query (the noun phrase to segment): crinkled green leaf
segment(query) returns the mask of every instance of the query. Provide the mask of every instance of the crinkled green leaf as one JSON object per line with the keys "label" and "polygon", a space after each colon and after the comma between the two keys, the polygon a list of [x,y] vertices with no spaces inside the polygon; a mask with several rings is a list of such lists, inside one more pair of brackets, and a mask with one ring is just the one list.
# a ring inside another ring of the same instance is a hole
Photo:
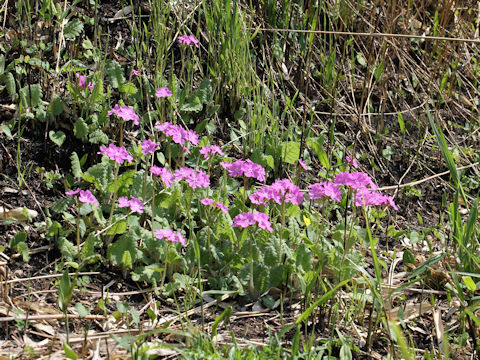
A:
{"label": "crinkled green leaf", "polygon": [[119,86],[125,83],[125,80],[123,68],[121,66],[117,61],[113,60],[107,60],[105,67],[105,72],[107,76],[107,78],[111,84],[113,88],[119,88]]}
{"label": "crinkled green leaf", "polygon": [[111,245],[108,249],[107,254],[109,258],[113,265],[122,266],[124,257],[124,252],[128,251],[129,253],[131,263],[135,262],[137,258],[137,242],[135,238],[131,234],[127,233],[128,234],[123,235]]}
{"label": "crinkled green leaf", "polygon": [[299,158],[300,152],[300,143],[298,142],[286,142],[282,143],[282,160],[287,163],[292,164],[296,164]]}
{"label": "crinkled green leaf", "polygon": [[83,118],[78,118],[75,123],[74,126],[74,136],[80,139],[84,137],[88,134],[88,127]]}
{"label": "crinkled green leaf", "polygon": [[73,39],[80,35],[83,30],[83,23],[77,18],[73,18],[64,26],[64,30],[63,34],[66,39]]}

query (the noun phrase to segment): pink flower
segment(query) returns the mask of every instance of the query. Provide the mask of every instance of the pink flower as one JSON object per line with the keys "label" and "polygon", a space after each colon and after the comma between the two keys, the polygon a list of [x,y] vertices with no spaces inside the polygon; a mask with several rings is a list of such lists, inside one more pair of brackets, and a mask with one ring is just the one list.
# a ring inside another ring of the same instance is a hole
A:
{"label": "pink flower", "polygon": [[341,172],[334,178],[334,184],[339,185],[345,185],[350,187],[356,189],[363,187],[369,187],[374,190],[376,189],[376,186],[371,179],[368,174],[361,172],[351,172],[353,173],[345,172]]}
{"label": "pink flower", "polygon": [[155,143],[148,139],[141,143],[142,149],[142,151],[141,149],[142,154],[146,155],[154,152],[155,150],[159,145]]}
{"label": "pink flower", "polygon": [[99,204],[97,200],[91,192],[90,190],[82,190],[77,188],[76,190],[67,191],[65,195],[73,195],[80,194],[78,198],[79,201],[85,203],[90,204],[94,204],[95,206],[99,206]]}
{"label": "pink flower", "polygon": [[156,238],[161,239],[165,239],[172,242],[180,242],[183,246],[187,246],[184,238],[182,234],[178,231],[175,233],[173,230],[169,229],[156,229],[155,232]]}
{"label": "pink flower", "polygon": [[66,192],[65,194],[71,196],[75,195],[79,193],[81,189],[77,188],[76,190],[71,190]]}
{"label": "pink flower", "polygon": [[207,145],[202,147],[201,146],[200,153],[204,155],[204,159],[208,159],[210,156],[214,156],[216,154],[223,156],[224,156],[224,154],[221,149],[220,146],[216,145],[210,145],[212,146]]}
{"label": "pink flower", "polygon": [[269,222],[269,218],[268,214],[266,214],[256,211],[252,212],[254,213],[249,212],[245,212],[238,215],[233,219],[233,226],[238,227],[245,228],[255,224],[255,223],[262,229],[270,231],[268,232],[273,232],[273,228],[271,227],[271,223]]}
{"label": "pink flower", "polygon": [[323,182],[310,185],[310,189],[309,194],[311,199],[314,200],[320,198],[324,196],[330,197],[333,201],[340,201],[342,197],[342,193],[340,189],[334,184],[330,182]]}
{"label": "pink flower", "polygon": [[298,162],[303,169],[308,170],[308,168],[306,164],[303,160],[299,159]]}
{"label": "pink flower", "polygon": [[351,157],[347,155],[346,158],[347,163],[351,163],[353,167],[357,169],[358,168],[358,164],[354,156],[352,159]]}
{"label": "pink flower", "polygon": [[102,154],[108,156],[110,160],[115,161],[120,164],[123,164],[125,160],[129,162],[129,163],[133,162],[133,158],[127,151],[124,146],[120,147],[115,146],[112,142],[108,147],[100,146],[100,150],[102,150],[97,154]]}
{"label": "pink flower", "polygon": [[141,71],[139,68],[138,70],[132,69],[131,71],[131,75],[138,76],[140,76],[141,72]]}
{"label": "pink flower", "polygon": [[186,36],[188,35],[179,36],[178,38],[178,42],[181,44],[185,44],[189,46],[195,45],[196,47],[200,46],[198,45],[199,41],[195,38],[194,34]]}
{"label": "pink flower", "polygon": [[119,106],[117,103],[111,110],[107,112],[107,116],[111,116],[112,114],[116,114],[117,116],[122,118],[124,121],[128,121],[133,120],[133,121],[135,125],[139,125],[139,116],[135,114],[135,113],[134,109],[127,106]]}
{"label": "pink flower", "polygon": [[90,81],[87,87],[88,90],[93,90],[94,88],[94,86]]}
{"label": "pink flower", "polygon": [[201,203],[206,206],[212,205],[215,201],[213,200],[215,199],[205,198],[201,200]]}
{"label": "pink flower", "polygon": [[265,171],[263,167],[253,162],[249,159],[245,160],[240,159],[232,163],[228,162],[221,162],[220,165],[229,172],[230,177],[237,177],[242,176],[255,178],[259,181],[265,181]]}
{"label": "pink flower", "polygon": [[288,203],[299,205],[303,202],[304,197],[299,188],[295,185],[288,179],[276,180],[272,185],[268,186],[264,186],[254,193],[249,197],[252,203],[265,205],[267,200],[273,200],[278,204],[282,204],[283,202]]}
{"label": "pink flower", "polygon": [[201,170],[195,170],[191,168],[186,167],[175,170],[175,180],[185,180],[192,189],[201,187],[205,188],[210,186],[210,181],[208,175]]}
{"label": "pink flower", "polygon": [[172,171],[166,168],[161,168],[155,165],[154,165],[150,168],[150,172],[157,176],[160,176],[162,181],[165,185],[166,187],[170,187],[175,179],[174,175],[173,175]]}
{"label": "pink flower", "polygon": [[86,86],[86,77],[83,75],[78,74],[80,73],[76,73],[75,76],[77,77],[78,81],[78,87],[81,88],[85,88]]}
{"label": "pink flower", "polygon": [[120,197],[118,200],[119,204],[118,206],[122,208],[126,207],[130,207],[130,210],[133,212],[143,213],[144,205],[139,199],[132,196],[130,200],[129,201],[128,197],[124,196],[125,197]]}
{"label": "pink flower", "polygon": [[215,207],[219,208],[221,211],[227,214],[228,213],[228,209],[227,206],[222,203],[217,203],[219,202],[215,203]]}
{"label": "pink flower", "polygon": [[187,140],[194,145],[198,145],[199,141],[199,137],[197,133],[193,130],[185,130],[182,126],[174,125],[168,122],[163,123],[155,126],[156,129],[163,131],[166,135],[171,137],[174,142],[181,145],[183,150],[189,152],[189,150],[184,146]]}
{"label": "pink flower", "polygon": [[396,210],[399,210],[395,203],[392,197],[388,195],[381,194],[374,191],[372,191],[367,188],[361,188],[356,190],[355,197],[355,206],[370,206],[389,205]]}
{"label": "pink flower", "polygon": [[172,96],[172,93],[168,87],[161,87],[156,89],[156,97],[161,98],[168,97]]}

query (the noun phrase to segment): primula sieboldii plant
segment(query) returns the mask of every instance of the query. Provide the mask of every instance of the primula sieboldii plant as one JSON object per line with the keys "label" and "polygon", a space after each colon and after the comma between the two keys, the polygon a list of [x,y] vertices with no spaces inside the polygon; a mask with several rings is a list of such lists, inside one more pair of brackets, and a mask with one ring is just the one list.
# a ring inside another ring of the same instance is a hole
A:
{"label": "primula sieboldii plant", "polygon": [[120,208],[129,207],[132,212],[143,213],[144,207],[145,207],[143,203],[140,199],[137,198],[132,196],[129,200],[128,197],[124,196],[125,197],[120,197],[118,200],[118,205]]}
{"label": "primula sieboldii plant", "polygon": [[134,109],[127,106],[121,106],[117,103],[112,109],[107,112],[107,116],[110,116],[114,114],[121,118],[125,121],[133,121],[135,125],[139,125],[139,116],[135,113]]}
{"label": "primula sieboldii plant", "polygon": [[88,204],[92,204],[96,206],[99,206],[98,200],[95,197],[91,192],[90,190],[82,190],[78,188],[75,190],[71,190],[66,192],[65,194],[68,195],[73,196],[79,194],[78,199],[80,202]]}
{"label": "primula sieboldii plant", "polygon": [[280,205],[283,203],[291,203],[297,205],[302,204],[304,196],[299,187],[295,185],[288,179],[276,180],[272,185],[268,186],[264,186],[258,190],[249,197],[252,203],[257,204],[266,205],[267,201],[273,201]]}
{"label": "primula sieboldii plant", "polygon": [[184,44],[188,46],[194,46],[198,47],[199,42],[192,33],[191,35],[183,35],[178,37],[178,41],[180,44]]}
{"label": "primula sieboldii plant", "polygon": [[100,150],[98,154],[106,155],[109,159],[116,162],[121,165],[122,164],[126,161],[129,163],[133,163],[133,158],[128,152],[125,148],[124,146],[119,147],[111,143],[108,147],[100,146]]}
{"label": "primula sieboldii plant", "polygon": [[241,176],[252,178],[256,178],[258,181],[263,182],[266,180],[264,168],[260,165],[253,162],[249,159],[245,160],[240,159],[233,162],[221,162],[220,165],[228,171],[229,176],[234,177],[243,177]]}

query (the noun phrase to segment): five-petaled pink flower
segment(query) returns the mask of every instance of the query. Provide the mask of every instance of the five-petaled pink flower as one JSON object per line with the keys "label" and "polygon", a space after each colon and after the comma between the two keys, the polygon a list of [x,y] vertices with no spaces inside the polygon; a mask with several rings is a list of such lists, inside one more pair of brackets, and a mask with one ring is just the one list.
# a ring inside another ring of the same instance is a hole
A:
{"label": "five-petaled pink flower", "polygon": [[148,139],[141,143],[142,148],[141,152],[145,155],[155,152],[156,149],[159,145],[155,143]]}
{"label": "five-petaled pink flower", "polygon": [[199,42],[195,37],[193,34],[191,35],[187,35],[179,36],[178,38],[178,42],[181,44],[185,44],[189,46],[195,45],[196,47],[200,46],[198,44]]}
{"label": "five-petaled pink flower", "polygon": [[223,156],[224,156],[224,154],[219,145],[206,145],[202,147],[201,148],[199,152],[204,155],[204,159],[208,159],[210,156],[214,156],[216,154]]}
{"label": "five-petaled pink flower", "polygon": [[221,162],[220,164],[224,169],[228,170],[229,175],[232,177],[238,177],[242,176],[256,178],[257,180],[262,182],[266,180],[265,175],[265,171],[262,166],[252,162],[250,159],[244,160],[240,159],[232,163],[228,162]]}
{"label": "five-petaled pink flower", "polygon": [[330,182],[324,181],[326,182],[322,182],[310,185],[310,189],[309,194],[311,199],[314,200],[325,196],[330,198],[335,201],[340,201],[342,198],[342,193],[340,189],[334,184]]}
{"label": "five-petaled pink flower", "polygon": [[117,104],[111,109],[111,110],[107,112],[107,116],[111,116],[112,114],[116,114],[117,116],[121,118],[125,121],[128,121],[133,120],[133,121],[135,125],[139,125],[139,117],[135,112],[133,108],[126,106],[121,106]]}
{"label": "five-petaled pink flower", "polygon": [[73,196],[77,194],[80,194],[78,198],[79,201],[85,203],[90,204],[94,204],[95,206],[99,206],[99,204],[97,200],[91,192],[90,190],[82,190],[78,188],[75,190],[71,190],[66,192],[65,194],[68,195]]}
{"label": "five-petaled pink flower", "polygon": [[160,176],[162,181],[165,185],[166,187],[170,187],[174,181],[176,179],[175,178],[171,170],[166,168],[162,168],[155,165],[154,165],[150,168],[150,172],[157,176]]}
{"label": "five-petaled pink flower", "polygon": [[131,212],[143,213],[144,207],[145,207],[142,201],[139,199],[132,196],[130,200],[129,201],[128,197],[124,196],[125,197],[121,197],[118,199],[119,205],[119,207],[123,208],[124,207],[130,207]]}
{"label": "five-petaled pink flower", "polygon": [[361,172],[341,172],[337,174],[334,180],[334,185],[345,185],[350,187],[356,189],[364,187],[368,187],[374,190],[377,188],[371,179],[368,174]]}
{"label": "five-petaled pink flower", "polygon": [[254,193],[249,197],[252,203],[265,205],[267,201],[271,200],[276,202],[277,204],[288,203],[299,205],[303,202],[304,197],[299,188],[295,185],[288,179],[276,180],[272,185],[268,186],[264,186]]}
{"label": "five-petaled pink flower", "polygon": [[112,143],[107,147],[101,146],[100,145],[100,150],[102,150],[98,152],[98,154],[102,154],[108,156],[110,160],[115,161],[119,164],[123,164],[125,160],[129,162],[129,163],[133,162],[133,158],[127,151],[124,146],[120,147],[118,147]]}
{"label": "five-petaled pink flower", "polygon": [[269,222],[269,218],[268,214],[266,214],[256,211],[252,212],[245,212],[237,215],[233,220],[233,226],[238,227],[245,228],[255,224],[255,223],[261,228],[270,232],[273,232],[273,228],[271,227],[271,223]]}
{"label": "five-petaled pink flower", "polygon": [[192,189],[198,188],[202,187],[203,188],[209,187],[210,183],[209,177],[206,173],[201,170],[195,170],[191,168],[186,167],[175,170],[175,176],[175,180],[185,180]]}
{"label": "five-petaled pink flower", "polygon": [[228,208],[222,203],[215,202],[215,200],[210,198],[203,198],[201,201],[202,204],[206,206],[214,207],[225,213],[228,213]]}
{"label": "five-petaled pink flower", "polygon": [[172,96],[172,93],[168,87],[161,87],[156,89],[156,97],[161,98],[168,97]]}
{"label": "five-petaled pink flower", "polygon": [[156,238],[161,239],[165,239],[172,242],[180,242],[183,246],[187,246],[184,238],[182,234],[178,231],[175,233],[173,230],[169,229],[156,229],[155,232]]}
{"label": "five-petaled pink flower", "polygon": [[187,130],[180,126],[172,124],[168,122],[163,123],[155,126],[155,129],[162,131],[168,136],[170,136],[174,142],[181,145],[182,149],[188,153],[191,152],[185,147],[186,141],[187,141],[196,146],[199,142],[199,137],[197,133],[193,130]]}

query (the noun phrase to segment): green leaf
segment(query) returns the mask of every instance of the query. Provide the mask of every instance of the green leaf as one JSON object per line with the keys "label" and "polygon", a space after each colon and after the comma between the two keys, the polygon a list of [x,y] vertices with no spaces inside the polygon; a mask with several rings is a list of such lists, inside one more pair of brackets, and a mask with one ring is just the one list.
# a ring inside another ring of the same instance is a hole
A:
{"label": "green leaf", "polygon": [[20,90],[20,98],[22,106],[26,108],[33,107],[37,106],[41,104],[42,92],[41,88],[39,84],[34,84],[32,85],[28,85],[21,89]]}
{"label": "green leaf", "polygon": [[80,35],[83,30],[83,24],[78,18],[74,18],[69,21],[64,27],[64,32],[63,34],[66,39],[73,39],[78,36]]}
{"label": "green leaf", "polygon": [[211,98],[212,90],[213,92],[211,81],[207,78],[205,78],[201,83],[196,93],[199,99],[202,104],[207,104]]}
{"label": "green leaf", "polygon": [[137,93],[137,89],[134,84],[130,83],[126,83],[126,84],[121,85],[119,89],[120,92],[125,94],[128,95],[133,95]]}
{"label": "green leaf", "polygon": [[62,312],[66,312],[71,300],[73,293],[74,288],[74,284],[72,284],[69,273],[68,274],[68,269],[66,269],[63,274],[60,281],[59,288],[58,296],[59,308],[60,308]]}
{"label": "green leaf", "polygon": [[27,244],[24,242],[19,242],[16,247],[18,251],[22,256],[22,258],[24,262],[28,262],[30,258],[29,255],[29,250]]}
{"label": "green leaf", "polygon": [[63,111],[63,101],[60,96],[56,95],[55,94],[51,101],[48,108],[49,112],[56,116],[60,115]]}
{"label": "green leaf", "polygon": [[107,231],[107,235],[112,235],[121,234],[125,233],[127,228],[127,224],[125,220],[122,220],[112,225],[112,227]]}
{"label": "green leaf", "polygon": [[57,242],[57,246],[60,251],[61,255],[68,261],[74,261],[78,256],[77,248],[72,242],[68,241],[65,237],[62,236],[58,238]]}
{"label": "green leaf", "polygon": [[361,65],[363,66],[367,66],[367,62],[365,58],[362,53],[357,53],[356,58],[357,62]]}
{"label": "green leaf", "polygon": [[312,269],[313,257],[311,250],[303,243],[301,243],[298,247],[296,251],[296,263],[297,267],[306,272]]}
{"label": "green leaf", "polygon": [[133,281],[147,281],[148,283],[157,282],[161,282],[161,275],[164,270],[163,265],[157,264],[153,264],[146,266],[142,266],[136,267],[134,271],[131,276]]}
{"label": "green leaf", "polygon": [[75,306],[75,308],[77,312],[80,317],[81,318],[82,318],[90,314],[90,309],[81,303],[76,303]]}
{"label": "green leaf", "polygon": [[78,356],[70,346],[65,342],[64,344],[63,342],[63,347],[65,354],[66,358],[70,359],[75,360],[79,357]]}
{"label": "green leaf", "polygon": [[132,235],[127,233],[121,237],[108,248],[107,255],[113,265],[119,266],[123,265],[124,255],[126,251],[130,253],[130,263],[136,262],[137,256],[137,241]]}
{"label": "green leaf", "polygon": [[66,136],[64,132],[60,130],[56,132],[52,130],[49,133],[49,137],[57,146],[61,147],[63,144],[66,138]]}
{"label": "green leaf", "polygon": [[400,129],[403,136],[405,136],[405,125],[402,113],[400,112],[399,111],[397,116]]}
{"label": "green leaf", "polygon": [[295,164],[298,161],[300,153],[300,143],[298,142],[283,142],[282,145],[282,160],[287,163],[291,164]]}
{"label": "green leaf", "polygon": [[73,200],[69,198],[63,198],[56,201],[50,206],[50,210],[51,210],[56,213],[61,213],[65,211],[73,202]]}
{"label": "green leaf", "polygon": [[120,64],[116,61],[115,60],[111,61],[107,60],[105,67],[105,71],[107,76],[107,78],[110,82],[113,88],[119,88],[119,86],[125,83],[124,71],[123,70]]}
{"label": "green leaf", "polygon": [[181,110],[187,112],[198,112],[202,110],[203,108],[203,106],[199,97],[195,95],[191,97],[190,97],[186,103],[181,107]]}
{"label": "green leaf", "polygon": [[101,247],[102,243],[101,239],[93,234],[90,234],[87,238],[81,250],[81,257],[83,261],[90,259],[88,262],[90,263],[94,262],[97,254],[95,252],[95,248],[97,248]]}
{"label": "green leaf", "polygon": [[99,190],[105,191],[109,185],[113,182],[114,178],[113,169],[110,163],[103,162],[92,166],[82,175],[83,179],[91,183],[94,183],[95,187]]}
{"label": "green leaf", "polygon": [[469,276],[462,276],[462,279],[468,290],[472,291],[476,291],[477,289],[477,287],[475,283],[471,277]]}
{"label": "green leaf", "polygon": [[129,251],[124,251],[123,255],[122,256],[122,262],[121,262],[124,267],[131,269],[132,267],[132,260],[131,255]]}
{"label": "green leaf", "polygon": [[98,129],[89,134],[89,141],[94,144],[106,144],[109,142],[109,138],[108,137],[102,130]]}
{"label": "green leaf", "polygon": [[377,83],[380,79],[383,72],[384,62],[382,59],[377,67],[374,74],[376,82],[377,80]]}
{"label": "green leaf", "polygon": [[[129,187],[133,184],[136,172],[135,170],[131,170],[125,172],[117,178],[117,189],[124,187],[128,188]],[[113,183],[107,187],[107,191],[113,193],[115,188],[115,184]]]}
{"label": "green leaf", "polygon": [[16,86],[15,79],[12,73],[10,72],[9,71],[6,75],[5,84],[9,95],[13,97],[16,93]]}
{"label": "green leaf", "polygon": [[72,172],[75,178],[81,178],[83,173],[81,169],[81,166],[79,158],[76,152],[73,152],[71,156],[70,157],[71,162]]}
{"label": "green leaf", "polygon": [[81,117],[77,119],[74,125],[74,133],[75,137],[80,139],[84,137],[88,134],[88,129],[87,125],[83,119]]}
{"label": "green leaf", "polygon": [[8,125],[7,124],[3,124],[0,126],[0,130],[4,132],[8,139],[13,140],[13,135],[12,137],[11,131]]}

